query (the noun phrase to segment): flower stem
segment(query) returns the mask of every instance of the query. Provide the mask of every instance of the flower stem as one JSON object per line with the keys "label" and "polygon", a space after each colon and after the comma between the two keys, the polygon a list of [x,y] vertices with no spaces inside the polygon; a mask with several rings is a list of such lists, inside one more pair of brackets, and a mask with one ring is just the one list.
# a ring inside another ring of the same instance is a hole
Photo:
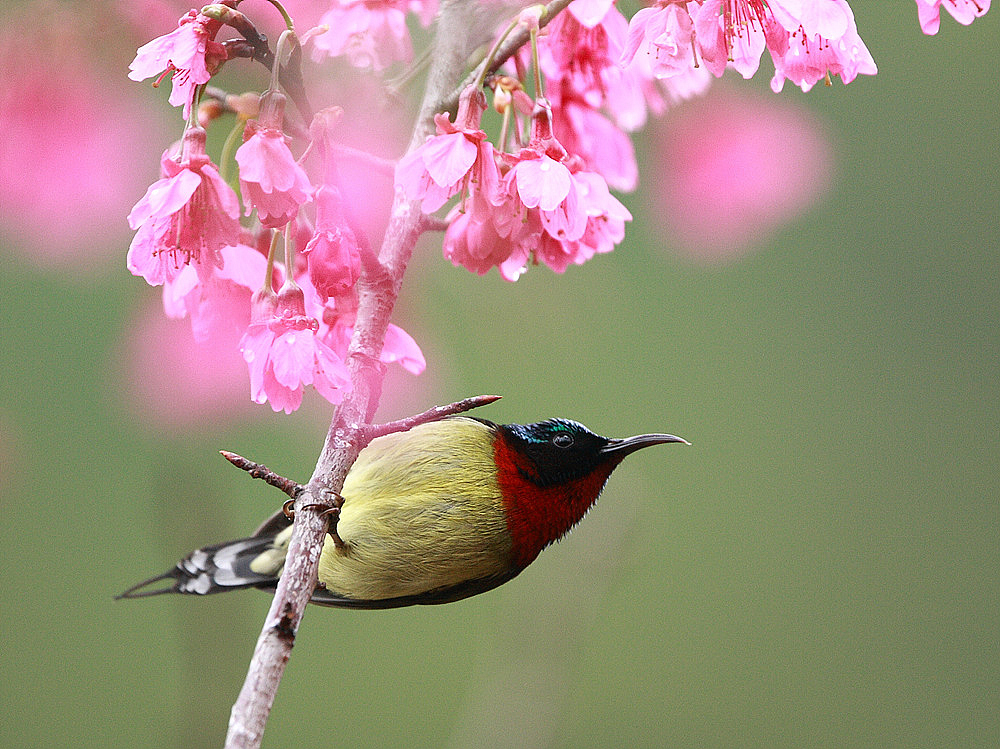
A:
{"label": "flower stem", "polygon": [[223,179],[232,186],[234,190],[238,190],[238,180],[233,168],[235,161],[234,156],[238,141],[242,135],[245,128],[246,118],[241,115],[237,114],[236,120],[223,145],[220,157],[220,174]]}
{"label": "flower stem", "polygon": [[479,72],[473,84],[476,89],[480,88],[484,85],[486,77],[491,70],[494,57],[513,30],[518,27],[519,19],[515,17],[497,40],[486,56]]}
{"label": "flower stem", "polygon": [[530,34],[530,38],[532,54],[532,62],[534,70],[534,79],[535,95],[536,101],[544,96],[542,86],[542,82],[537,39],[537,30],[531,29]]}
{"label": "flower stem", "polygon": [[282,16],[285,24],[288,31],[294,31],[294,23],[288,12],[278,0],[268,0],[269,3],[277,9]]}
{"label": "flower stem", "polygon": [[263,286],[263,290],[270,291],[273,289],[273,274],[277,244],[280,236],[280,232],[272,229],[271,240],[267,257],[267,262]]}
{"label": "flower stem", "polygon": [[296,223],[296,219],[292,218],[284,227],[284,258],[286,273],[286,282],[293,281],[294,277],[295,248],[293,242],[293,227]]}
{"label": "flower stem", "polygon": [[286,29],[281,34],[276,44],[274,59],[271,72],[270,90],[279,91],[280,72],[282,67],[282,60],[290,39],[294,38],[294,31]]}

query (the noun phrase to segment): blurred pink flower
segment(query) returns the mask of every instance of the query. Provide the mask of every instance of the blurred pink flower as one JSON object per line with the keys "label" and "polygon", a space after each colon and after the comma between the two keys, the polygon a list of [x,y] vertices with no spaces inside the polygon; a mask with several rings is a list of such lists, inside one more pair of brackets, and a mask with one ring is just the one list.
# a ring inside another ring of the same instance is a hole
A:
{"label": "blurred pink flower", "polygon": [[664,222],[667,243],[702,263],[729,262],[766,241],[771,234],[813,205],[831,185],[832,152],[822,128],[813,115],[787,101],[723,88],[696,102],[692,102],[659,124],[654,136],[661,147],[645,181],[649,186],[647,211]]}
{"label": "blurred pink flower", "polygon": [[239,331],[214,327],[204,343],[196,343],[187,322],[166,318],[158,304],[152,304],[138,314],[136,323],[132,326],[123,371],[124,385],[120,390],[125,393],[131,410],[143,420],[182,432],[195,426],[199,428],[249,414],[253,410],[247,399],[245,366],[239,351]]}
{"label": "blurred pink flower", "polygon": [[319,23],[328,26],[329,30],[312,38],[313,58],[318,61],[326,57],[346,56],[352,66],[380,71],[397,61],[408,62],[412,57],[412,47],[406,23],[407,9],[416,12],[422,24],[426,26],[432,18],[437,6],[437,0],[333,0],[332,7],[319,19]]}
{"label": "blurred pink flower", "polygon": [[930,35],[937,35],[940,24],[940,8],[945,8],[958,23],[969,26],[977,17],[983,16],[990,8],[991,0],[916,0],[918,13],[918,19],[923,33]]}
{"label": "blurred pink flower", "polygon": [[[317,85],[318,98],[336,99],[343,107],[343,112],[336,124],[334,136],[329,139],[328,152],[318,154],[326,162],[332,160],[342,192],[346,194],[349,186],[352,224],[372,238],[381,237],[387,225],[394,192],[392,164],[406,148],[410,134],[410,123],[405,120],[406,109],[386,102],[380,87],[380,82],[376,77],[351,75],[326,79]],[[366,154],[377,157],[380,161],[374,164]],[[328,167],[324,164],[323,173]]]}
{"label": "blurred pink flower", "polygon": [[[105,69],[117,52],[91,14],[80,6],[29,3],[16,15],[5,9],[0,24],[0,68],[4,82],[0,87],[0,120],[3,130],[0,152],[0,230],[8,240],[33,259],[46,264],[66,263],[94,268],[120,251],[119,241],[127,241],[123,217],[142,190],[159,153],[167,137],[147,101],[128,82]],[[109,168],[122,163],[122,154],[128,154],[129,168]],[[44,65],[39,63],[39,54],[45,54]]]}

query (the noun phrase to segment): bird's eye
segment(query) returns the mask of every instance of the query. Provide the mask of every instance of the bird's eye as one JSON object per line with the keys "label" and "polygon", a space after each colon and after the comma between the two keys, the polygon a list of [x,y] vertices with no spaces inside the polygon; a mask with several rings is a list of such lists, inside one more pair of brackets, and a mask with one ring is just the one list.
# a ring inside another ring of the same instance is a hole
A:
{"label": "bird's eye", "polygon": [[572,435],[568,433],[562,432],[552,437],[552,444],[561,448],[568,448],[573,444],[574,440]]}

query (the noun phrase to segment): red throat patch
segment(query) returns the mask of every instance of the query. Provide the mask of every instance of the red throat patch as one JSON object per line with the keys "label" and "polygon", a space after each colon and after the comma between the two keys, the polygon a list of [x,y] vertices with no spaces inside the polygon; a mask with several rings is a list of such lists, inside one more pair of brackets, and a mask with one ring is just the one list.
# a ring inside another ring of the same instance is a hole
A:
{"label": "red throat patch", "polygon": [[527,477],[534,469],[526,458],[509,445],[500,433],[494,441],[494,457],[497,467],[497,476],[505,507],[508,529],[512,540],[513,562],[520,570],[532,562],[544,548],[564,535],[583,517],[596,500],[618,462],[614,461],[599,466],[592,472],[580,478],[561,483],[540,487]]}

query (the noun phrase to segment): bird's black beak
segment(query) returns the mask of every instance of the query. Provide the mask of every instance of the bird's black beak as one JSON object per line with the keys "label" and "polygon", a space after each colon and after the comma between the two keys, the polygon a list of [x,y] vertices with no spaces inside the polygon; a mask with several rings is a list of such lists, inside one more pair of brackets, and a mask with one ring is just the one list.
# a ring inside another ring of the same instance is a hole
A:
{"label": "bird's black beak", "polygon": [[644,434],[622,439],[611,439],[601,450],[601,454],[622,458],[642,448],[659,444],[674,443],[691,444],[683,438],[669,434]]}

